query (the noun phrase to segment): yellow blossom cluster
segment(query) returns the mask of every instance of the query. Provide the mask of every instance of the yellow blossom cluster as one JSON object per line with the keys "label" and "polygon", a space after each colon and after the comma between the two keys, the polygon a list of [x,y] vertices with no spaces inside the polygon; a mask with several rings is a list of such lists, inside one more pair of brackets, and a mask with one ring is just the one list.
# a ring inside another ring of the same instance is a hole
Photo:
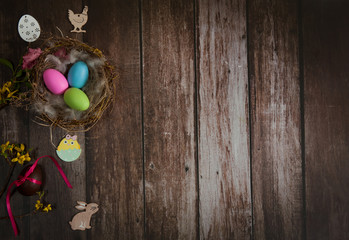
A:
{"label": "yellow blossom cluster", "polygon": [[19,91],[17,90],[13,90],[11,89],[12,85],[12,83],[11,81],[7,81],[0,89],[0,103],[6,103],[12,99],[10,98],[16,98],[15,93]]}
{"label": "yellow blossom cluster", "polygon": [[52,210],[52,208],[51,204],[44,205],[44,204],[45,203],[41,202],[41,198],[44,196],[44,192],[43,191],[41,192],[37,192],[37,193],[39,196],[39,200],[36,201],[35,207],[36,211],[41,210],[39,211],[46,212],[46,213]]}
{"label": "yellow blossom cluster", "polygon": [[32,159],[29,157],[29,153],[28,153],[21,155],[21,153],[17,152],[17,157],[14,158],[10,161],[15,162],[17,162],[22,165],[24,165],[22,164],[26,161],[30,161]]}
{"label": "yellow blossom cluster", "polygon": [[35,206],[36,210],[40,210],[44,212],[48,212],[52,210],[51,204],[47,204],[45,207],[44,204],[39,200],[37,200]]}
{"label": "yellow blossom cluster", "polygon": [[24,144],[10,144],[10,142],[8,140],[6,143],[1,145],[0,148],[1,150],[0,155],[4,156],[6,159],[9,158],[11,159],[11,162],[17,162],[22,165],[27,161],[29,162],[31,159],[28,152],[25,151],[25,147]]}

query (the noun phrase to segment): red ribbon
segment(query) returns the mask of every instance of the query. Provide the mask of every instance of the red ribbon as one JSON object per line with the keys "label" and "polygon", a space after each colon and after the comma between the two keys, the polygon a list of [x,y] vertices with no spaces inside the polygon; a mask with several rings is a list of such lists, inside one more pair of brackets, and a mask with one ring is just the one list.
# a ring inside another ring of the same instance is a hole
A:
{"label": "red ribbon", "polygon": [[41,181],[36,180],[31,178],[29,178],[29,176],[34,170],[37,165],[38,161],[42,158],[47,157],[51,159],[53,161],[64,180],[69,188],[73,188],[72,187],[66,176],[56,160],[51,156],[47,155],[46,155],[37,159],[33,165],[32,165],[22,178],[20,175],[19,179],[12,182],[7,191],[6,200],[8,214],[16,237],[18,235],[18,231],[15,220],[12,213],[10,205],[10,201],[11,189],[14,184],[18,187],[24,183],[27,180],[37,184],[41,184]]}

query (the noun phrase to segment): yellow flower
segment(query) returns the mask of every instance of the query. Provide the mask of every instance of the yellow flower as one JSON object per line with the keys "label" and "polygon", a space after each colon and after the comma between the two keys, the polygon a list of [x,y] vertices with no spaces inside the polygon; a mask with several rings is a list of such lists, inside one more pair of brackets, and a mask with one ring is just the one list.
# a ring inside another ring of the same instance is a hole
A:
{"label": "yellow flower", "polygon": [[8,82],[6,82],[3,86],[1,90],[1,93],[5,93],[6,91],[9,92],[10,92],[10,91],[9,87],[10,88],[12,84],[9,80]]}
{"label": "yellow flower", "polygon": [[25,153],[27,154],[23,155],[24,157],[24,161],[29,161],[32,159],[29,157],[29,153]]}
{"label": "yellow flower", "polygon": [[7,143],[1,145],[1,153],[4,154],[6,150],[9,150],[12,154],[13,147],[14,149],[14,144],[9,144],[9,141],[5,142]]}
{"label": "yellow flower", "polygon": [[[17,152],[17,157],[14,158],[10,161],[15,162],[17,162],[22,165],[24,165],[22,164],[26,161],[30,161],[32,159],[29,157],[29,153],[28,153],[21,155],[21,153]],[[22,150],[22,145],[21,148]],[[18,151],[17,148],[16,150]]]}
{"label": "yellow flower", "polygon": [[48,212],[52,210],[51,205],[52,204],[49,204],[44,208],[43,209],[44,212]]}
{"label": "yellow flower", "polygon": [[20,158],[20,153],[17,153],[17,157],[12,159],[11,161],[14,162],[19,162]]}
{"label": "yellow flower", "polygon": [[2,154],[6,151],[9,144],[9,141],[5,142],[7,143],[1,145],[1,150]]}
{"label": "yellow flower", "polygon": [[26,147],[22,144],[20,144],[20,147],[15,147],[15,150],[18,152],[23,152],[25,148]]}
{"label": "yellow flower", "polygon": [[43,206],[43,205],[40,201],[40,200],[35,201],[37,202],[35,205],[36,210],[38,210],[42,208]]}
{"label": "yellow flower", "polygon": [[22,165],[23,165],[24,161],[24,158],[23,160],[22,156],[18,159],[18,163]]}
{"label": "yellow flower", "polygon": [[13,147],[14,149],[14,144],[12,144],[7,147],[10,152],[12,153]]}
{"label": "yellow flower", "polygon": [[14,97],[16,97],[12,95],[14,94],[19,90],[14,90],[16,91],[10,92],[8,93],[7,98],[11,98],[13,96]]}
{"label": "yellow flower", "polygon": [[7,88],[11,87],[12,83],[11,81],[8,81],[3,85]]}

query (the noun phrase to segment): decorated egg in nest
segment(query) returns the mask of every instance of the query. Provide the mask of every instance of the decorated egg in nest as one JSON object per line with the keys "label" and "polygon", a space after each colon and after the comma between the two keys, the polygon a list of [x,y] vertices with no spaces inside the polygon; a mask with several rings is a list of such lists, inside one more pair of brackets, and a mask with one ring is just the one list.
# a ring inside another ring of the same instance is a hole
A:
{"label": "decorated egg in nest", "polygon": [[58,157],[64,161],[69,162],[71,162],[79,158],[79,157],[81,153],[81,149],[79,144],[77,141],[77,137],[75,134],[74,136],[66,135],[66,137],[62,139],[56,151]]}

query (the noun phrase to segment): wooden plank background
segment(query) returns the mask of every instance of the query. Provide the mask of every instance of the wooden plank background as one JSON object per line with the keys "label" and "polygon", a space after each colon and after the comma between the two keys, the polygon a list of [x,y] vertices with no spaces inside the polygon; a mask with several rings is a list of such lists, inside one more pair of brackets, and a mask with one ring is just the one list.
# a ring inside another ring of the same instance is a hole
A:
{"label": "wooden plank background", "polygon": [[[100,48],[117,67],[120,76],[116,85],[117,99],[100,122],[89,132],[77,134],[83,151],[81,158],[73,163],[60,162],[74,188],[68,190],[50,161],[41,161],[46,177],[47,199],[56,206],[51,213],[35,215],[16,220],[20,231],[19,239],[314,239],[349,239],[349,77],[349,4],[345,1],[313,0],[285,1],[247,0],[214,1],[204,0],[160,0],[40,1],[28,0],[19,2],[6,0],[0,2],[0,56],[16,63],[28,46],[17,34],[17,22],[23,14],[30,14],[38,20],[44,32],[60,35],[58,28],[66,35]],[[0,110],[0,144],[7,141],[22,142],[34,149],[35,157],[48,154],[55,155],[55,148],[51,145],[49,129],[34,123],[35,113],[9,107]],[[74,207],[77,200],[100,203],[100,209],[91,219],[92,230],[72,231],[68,223],[77,211]],[[87,34],[72,34],[67,15],[67,8],[79,13],[85,5],[89,6],[89,20],[85,27]],[[24,197],[15,192],[11,200],[15,215],[23,214],[34,208],[36,197]],[[5,197],[0,198],[0,239],[14,239],[10,221],[1,217],[6,216]],[[0,161],[0,188],[7,174],[6,161]],[[66,132],[54,127],[53,142],[57,144]],[[9,71],[0,65],[1,84],[9,77]],[[17,167],[12,182],[19,172]]]}
{"label": "wooden plank background", "polygon": [[[16,28],[12,26],[17,26],[21,11],[26,12],[26,6],[18,2],[10,3],[10,1],[2,1],[0,4],[0,32],[1,42],[0,47],[1,57],[13,61],[17,61],[24,51],[26,51],[26,46],[22,44],[21,40],[16,32],[11,29]],[[22,141],[27,143],[29,142],[28,129],[29,118],[28,113],[19,109],[5,108],[1,110],[1,125],[1,138],[2,144],[9,140],[16,142]],[[11,200],[11,204],[19,207],[13,210],[13,215],[21,215],[26,213],[31,204],[29,199],[24,199],[20,194],[14,194]],[[11,239],[14,237],[14,233],[6,230],[12,228],[9,219],[1,220],[0,219],[1,239]],[[18,227],[20,225],[22,234],[17,239],[26,239],[27,236],[30,236],[30,218],[23,218],[17,220]],[[1,159],[0,176],[1,176],[0,185],[2,190],[8,172],[7,162]],[[7,216],[6,201],[5,202],[6,191],[0,199],[0,207],[1,217]],[[7,67],[0,65],[0,71],[1,82],[3,83],[3,79],[11,77],[10,71]],[[21,169],[17,167],[12,175],[17,176],[21,171]]]}
{"label": "wooden plank background", "polygon": [[217,3],[210,1],[199,1],[197,7],[197,61],[198,141],[198,155],[200,214],[200,239],[250,239],[252,218],[250,180],[249,129],[248,71],[247,66],[247,46],[246,7],[244,1],[224,1]]}
{"label": "wooden plank background", "polygon": [[303,222],[302,179],[301,134],[301,113],[300,108],[299,53],[298,6],[297,1],[279,1],[250,1],[248,10],[249,14],[249,48],[251,121],[252,189],[252,195],[254,218],[254,235],[256,239],[301,239]]}
{"label": "wooden plank background", "polygon": [[303,17],[304,90],[305,158],[305,169],[306,219],[307,239],[349,239],[349,219],[348,215],[349,201],[349,176],[348,172],[349,166],[349,81],[348,77],[349,61],[349,16],[346,11],[349,7],[349,2],[314,1],[308,0],[303,3]]}
{"label": "wooden plank background", "polygon": [[197,192],[195,147],[194,106],[194,33],[193,2],[184,0],[173,0],[167,1],[160,0],[156,1],[142,1],[142,26],[141,37],[142,35],[143,97],[144,152],[145,210],[145,236],[150,239],[195,239],[197,232]]}

